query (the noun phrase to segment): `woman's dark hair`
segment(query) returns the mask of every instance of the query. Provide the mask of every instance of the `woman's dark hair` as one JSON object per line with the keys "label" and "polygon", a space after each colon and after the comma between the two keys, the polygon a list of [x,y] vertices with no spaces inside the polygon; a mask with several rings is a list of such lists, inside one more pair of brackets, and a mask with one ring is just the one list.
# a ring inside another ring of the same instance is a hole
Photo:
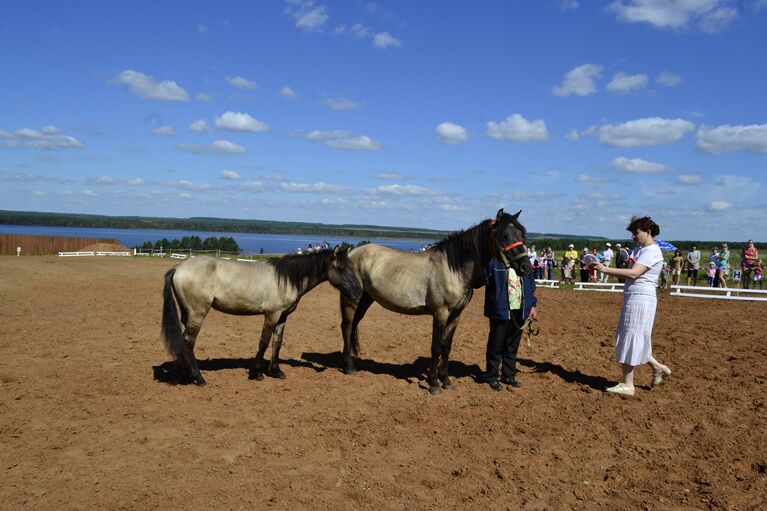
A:
{"label": "woman's dark hair", "polygon": [[637,230],[641,230],[649,233],[654,237],[660,234],[660,227],[648,216],[639,218],[634,216],[631,220],[630,224],[628,225],[627,230],[632,233]]}

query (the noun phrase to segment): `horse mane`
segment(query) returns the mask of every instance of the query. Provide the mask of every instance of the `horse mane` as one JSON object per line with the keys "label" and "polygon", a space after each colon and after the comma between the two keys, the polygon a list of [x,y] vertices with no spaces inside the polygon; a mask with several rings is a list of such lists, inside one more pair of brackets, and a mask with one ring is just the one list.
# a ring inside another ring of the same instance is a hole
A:
{"label": "horse mane", "polygon": [[304,281],[321,281],[327,278],[327,271],[333,256],[333,250],[324,250],[307,254],[288,254],[275,259],[270,259],[266,262],[273,266],[277,274],[279,283],[285,285],[289,284],[297,290],[303,290],[305,285]]}
{"label": "horse mane", "polygon": [[444,253],[451,271],[458,272],[468,262],[473,262],[476,270],[482,267],[490,258],[490,240],[492,220],[487,219],[468,229],[454,232],[434,245],[433,250]]}

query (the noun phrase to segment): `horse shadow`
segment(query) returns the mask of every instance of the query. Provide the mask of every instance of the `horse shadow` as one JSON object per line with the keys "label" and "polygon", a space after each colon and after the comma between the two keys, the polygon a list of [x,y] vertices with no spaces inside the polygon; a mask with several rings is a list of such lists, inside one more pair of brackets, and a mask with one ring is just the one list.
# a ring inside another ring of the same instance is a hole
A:
{"label": "horse shadow", "polygon": [[[407,364],[391,363],[359,358],[355,359],[355,367],[358,372],[363,371],[379,375],[387,375],[412,383],[424,384],[427,380],[427,375],[431,361],[431,357],[417,357],[413,363]],[[301,356],[302,359],[325,368],[332,368],[340,371],[344,368],[343,354],[339,352],[327,353],[303,352]],[[451,377],[459,378],[464,377],[472,377],[476,379],[482,372],[481,368],[475,364],[470,365],[453,359],[449,364],[449,372]]]}
{"label": "horse shadow", "polygon": [[539,362],[529,359],[519,358],[518,364],[525,367],[532,368],[534,373],[551,373],[556,375],[568,383],[576,383],[587,386],[593,389],[602,391],[612,384],[612,381],[600,376],[594,376],[585,374],[577,370],[569,370],[560,365],[549,362]]}
{"label": "horse shadow", "polygon": [[[172,361],[168,361],[161,364],[162,365],[152,367],[154,379],[161,382],[172,385],[186,385],[192,383],[191,379],[184,373],[176,362]],[[254,358],[213,358],[211,359],[198,359],[199,370],[206,371],[234,370],[241,369],[249,371]],[[293,367],[305,367],[313,369],[317,372],[325,371],[327,368],[323,366],[318,366],[307,361],[301,360],[286,360],[280,359],[280,364],[287,365]]]}

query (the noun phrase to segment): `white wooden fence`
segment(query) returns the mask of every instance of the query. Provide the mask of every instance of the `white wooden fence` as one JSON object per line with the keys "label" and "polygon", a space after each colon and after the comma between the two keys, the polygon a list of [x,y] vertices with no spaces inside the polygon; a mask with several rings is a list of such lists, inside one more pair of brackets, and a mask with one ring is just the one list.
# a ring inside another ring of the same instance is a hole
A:
{"label": "white wooden fence", "polygon": [[767,301],[767,290],[712,287],[672,285],[672,296],[705,298],[713,298],[733,300],[762,301]]}
{"label": "white wooden fence", "polygon": [[579,291],[590,291],[613,292],[623,292],[625,284],[616,282],[608,282],[604,283],[600,282],[574,282],[574,290]]}
{"label": "white wooden fence", "polygon": [[555,288],[559,288],[559,281],[555,280],[541,279],[537,279],[535,280],[537,288],[538,287]]}
{"label": "white wooden fence", "polygon": [[129,256],[133,255],[129,252],[125,252],[93,251],[83,251],[81,252],[59,252],[58,255],[60,257],[71,257],[94,256]]}

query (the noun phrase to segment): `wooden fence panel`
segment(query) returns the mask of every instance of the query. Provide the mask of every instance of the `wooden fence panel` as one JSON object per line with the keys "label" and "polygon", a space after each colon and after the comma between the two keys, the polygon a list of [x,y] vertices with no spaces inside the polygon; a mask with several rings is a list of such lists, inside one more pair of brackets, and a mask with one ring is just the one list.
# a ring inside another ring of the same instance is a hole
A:
{"label": "wooden fence panel", "polygon": [[17,252],[17,247],[21,247],[21,255],[43,255],[56,254],[62,251],[78,251],[87,246],[98,243],[105,243],[119,245],[119,240],[115,239],[48,236],[5,234],[0,234],[0,254],[5,255],[15,255]]}

